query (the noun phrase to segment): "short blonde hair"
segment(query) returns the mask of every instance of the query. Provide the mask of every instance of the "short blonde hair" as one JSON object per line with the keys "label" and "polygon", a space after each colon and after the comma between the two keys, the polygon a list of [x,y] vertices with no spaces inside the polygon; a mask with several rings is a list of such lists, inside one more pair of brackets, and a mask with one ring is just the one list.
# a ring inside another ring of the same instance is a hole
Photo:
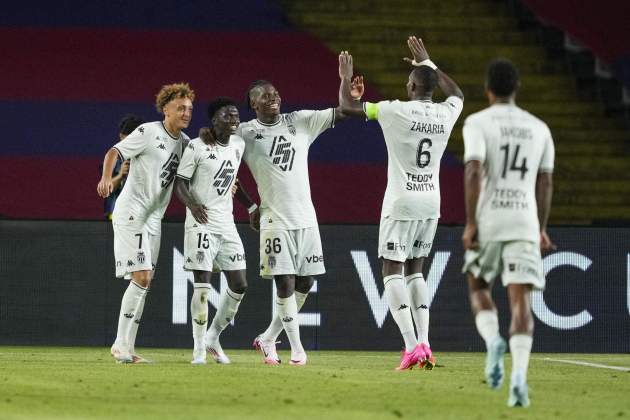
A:
{"label": "short blonde hair", "polygon": [[190,87],[188,83],[181,82],[183,83],[177,83],[166,85],[164,85],[156,96],[156,108],[159,113],[163,113],[163,108],[171,101],[177,98],[187,98],[194,102],[195,95],[194,91]]}

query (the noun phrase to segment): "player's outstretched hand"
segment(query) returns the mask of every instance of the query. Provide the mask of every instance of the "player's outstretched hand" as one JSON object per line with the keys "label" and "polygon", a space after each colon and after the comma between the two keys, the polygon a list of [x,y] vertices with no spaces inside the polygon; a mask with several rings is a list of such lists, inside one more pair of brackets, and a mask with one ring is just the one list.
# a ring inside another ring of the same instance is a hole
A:
{"label": "player's outstretched hand", "polygon": [[473,224],[466,224],[462,237],[463,246],[465,250],[475,250],[479,248],[479,245],[477,239],[477,226]]}
{"label": "player's outstretched hand", "polygon": [[365,89],[363,78],[363,76],[357,76],[352,79],[351,84],[351,96],[356,100],[360,100],[364,93]]}
{"label": "player's outstretched hand", "polygon": [[547,233],[545,230],[541,230],[540,241],[540,245],[541,251],[552,251],[557,249],[557,246],[552,242]]}
{"label": "player's outstretched hand", "polygon": [[414,58],[410,58],[406,57],[402,59],[410,64],[414,62],[419,63],[425,60],[429,59],[429,55],[421,39],[414,36],[410,36],[407,41],[408,46]]}
{"label": "player's outstretched hand", "polygon": [[249,214],[250,223],[250,227],[255,231],[259,231],[260,227],[260,213],[259,208],[256,208],[253,212]]}
{"label": "player's outstretched hand", "polygon": [[205,206],[201,204],[192,204],[190,207],[191,214],[192,214],[194,218],[198,223],[205,224],[208,222],[208,218],[207,213],[208,208]]}
{"label": "player's outstretched hand", "polygon": [[339,73],[340,79],[351,79],[353,74],[353,63],[352,56],[346,51],[342,51],[339,56]]}
{"label": "player's outstretched hand", "polygon": [[113,183],[111,177],[107,178],[101,178],[97,186],[97,191],[98,195],[102,198],[106,198],[110,195],[113,190]]}

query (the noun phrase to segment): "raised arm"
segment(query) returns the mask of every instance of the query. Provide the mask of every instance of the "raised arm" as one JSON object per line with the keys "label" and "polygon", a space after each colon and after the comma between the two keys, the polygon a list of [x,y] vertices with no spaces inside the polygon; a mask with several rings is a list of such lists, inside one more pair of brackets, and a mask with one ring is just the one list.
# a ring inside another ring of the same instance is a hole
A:
{"label": "raised arm", "polygon": [[342,119],[348,116],[365,118],[365,114],[360,99],[364,92],[364,85],[362,76],[353,77],[353,60],[351,55],[346,51],[340,53],[339,58],[339,75],[341,80],[339,90],[339,106],[335,109],[335,119]]}
{"label": "raised arm", "polygon": [[536,197],[541,238],[540,246],[542,250],[551,250],[557,248],[550,239],[546,231],[548,219],[550,211],[553,189],[552,172],[542,172],[537,175],[536,184]]}
{"label": "raised arm", "polygon": [[202,224],[206,224],[208,221],[208,217],[206,211],[207,207],[199,203],[194,197],[189,188],[189,181],[178,176],[175,181],[175,192],[178,198],[191,212],[196,221]]}
{"label": "raised arm", "polygon": [[410,36],[407,41],[410,50],[413,56],[413,59],[409,58],[404,58],[404,60],[415,66],[428,65],[436,70],[438,77],[438,85],[443,92],[447,97],[451,96],[455,96],[463,100],[464,96],[463,93],[459,87],[447,74],[442,71],[430,60],[429,55],[421,39],[414,36]]}
{"label": "raised arm", "polygon": [[477,236],[477,230],[476,211],[480,193],[481,187],[482,166],[480,161],[474,160],[469,160],[465,166],[464,181],[465,197],[466,223],[462,239],[464,249],[475,249],[478,247]]}

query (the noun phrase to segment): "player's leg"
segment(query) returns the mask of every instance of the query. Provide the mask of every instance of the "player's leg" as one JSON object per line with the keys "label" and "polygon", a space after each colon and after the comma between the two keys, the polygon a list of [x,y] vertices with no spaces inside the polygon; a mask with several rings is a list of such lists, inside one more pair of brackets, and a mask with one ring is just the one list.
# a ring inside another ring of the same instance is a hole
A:
{"label": "player's leg", "polygon": [[408,259],[405,263],[405,281],[410,299],[411,307],[411,311],[415,325],[417,334],[417,340],[426,356],[424,359],[419,361],[419,367],[431,370],[435,366],[436,360],[432,352],[428,338],[429,330],[429,312],[430,300],[428,288],[422,272],[423,267],[424,257]]}
{"label": "player's leg", "polygon": [[408,257],[410,248],[407,243],[411,222],[392,220],[388,218],[383,218],[380,223],[379,234],[378,256],[382,259],[382,274],[384,285],[384,292],[391,314],[399,329],[404,341],[405,349],[401,362],[398,369],[409,369],[416,365],[420,357],[425,358],[425,354],[419,354],[416,350],[418,346],[410,307],[411,303],[403,277],[404,263]]}
{"label": "player's leg", "polygon": [[[308,296],[308,294],[314,282],[314,278],[311,276],[296,276],[295,293],[294,291],[298,314],[303,306]],[[266,331],[259,337],[264,341],[276,343],[280,334],[283,330],[282,322],[279,316],[274,316]]]}
{"label": "player's leg", "polygon": [[247,288],[246,273],[246,269],[240,270],[230,270],[224,271],[227,279],[228,287],[221,291],[220,301],[216,312],[211,324],[206,333],[206,351],[211,354],[215,361],[222,364],[229,364],[230,360],[221,347],[219,339],[221,333],[230,323],[234,319],[245,293]]}
{"label": "player's leg", "polygon": [[216,362],[226,364],[231,362],[220,345],[219,337],[221,333],[230,323],[234,319],[247,288],[246,271],[246,262],[244,248],[235,226],[224,232],[220,238],[219,249],[213,264],[222,270],[226,275],[228,287],[222,290],[217,310],[211,324],[206,333],[206,349]]}
{"label": "player's leg", "polygon": [[129,333],[138,309],[143,304],[151,279],[151,252],[149,244],[147,230],[141,227],[123,226],[114,225],[114,250],[116,262],[116,276],[130,278],[131,280],[122,298],[116,338],[111,348],[111,354],[118,362],[129,363],[133,361],[128,342]]}
{"label": "player's leg", "polygon": [[510,351],[512,355],[512,370],[508,405],[512,407],[526,407],[530,405],[528,393],[527,373],[533,338],[534,321],[531,308],[531,294],[533,288],[543,289],[545,281],[542,271],[542,261],[539,245],[533,242],[521,241],[515,241],[506,243],[503,252],[504,263],[502,277],[503,282],[507,287],[512,315],[510,330]]}
{"label": "player's leg", "polygon": [[487,351],[485,370],[486,382],[491,389],[498,389],[502,385],[504,376],[504,363],[503,359],[507,346],[504,339],[500,336],[497,309],[491,294],[492,283],[483,279],[494,279],[501,271],[501,243],[489,243],[476,251],[470,250],[466,251],[464,268],[467,278],[469,294],[469,299],[477,330],[485,342]]}
{"label": "player's leg", "polygon": [[290,364],[302,365],[306,363],[307,357],[301,342],[299,328],[297,304],[295,297],[295,275],[276,275],[274,278],[277,290],[276,303],[276,311],[281,321],[291,347],[291,355]]}
{"label": "player's leg", "polygon": [[220,242],[219,237],[205,229],[192,227],[185,230],[184,241],[184,269],[193,272],[194,280],[194,290],[191,298],[190,309],[192,322],[193,352],[192,364],[206,364],[206,347],[205,338],[208,322],[208,296],[211,287],[210,283],[213,270],[214,260],[217,254]]}
{"label": "player's leg", "polygon": [[529,402],[527,386],[527,373],[533,338],[534,321],[531,309],[531,294],[532,286],[529,284],[510,284],[508,287],[508,293],[512,315],[510,330],[510,336],[509,345],[512,358],[512,368],[510,388],[510,397],[508,403],[511,406],[521,406],[525,407],[529,406]]}
{"label": "player's leg", "polygon": [[141,300],[135,312],[135,316],[130,328],[128,336],[129,350],[132,356],[133,363],[149,363],[149,361],[136,353],[135,345],[137,334],[142,317],[145,304],[150,290],[150,286],[155,276],[155,269],[157,265],[161,240],[161,225],[158,223],[158,233],[156,234],[147,233],[151,252],[151,256],[150,257],[152,265],[151,277],[148,286],[146,287],[147,291]]}
{"label": "player's leg", "polygon": [[206,364],[206,350],[204,337],[206,333],[208,314],[208,297],[211,286],[210,284],[212,271],[200,270],[193,270],[194,282],[194,290],[191,299],[190,309],[192,322],[193,348],[193,357],[192,364]]}

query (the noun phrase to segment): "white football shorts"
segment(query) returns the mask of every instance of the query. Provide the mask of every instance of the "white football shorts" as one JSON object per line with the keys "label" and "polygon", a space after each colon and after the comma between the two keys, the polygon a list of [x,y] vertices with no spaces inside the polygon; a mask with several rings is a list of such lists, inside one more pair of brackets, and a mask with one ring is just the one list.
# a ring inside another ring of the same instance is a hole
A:
{"label": "white football shorts", "polygon": [[531,284],[537,289],[545,289],[545,279],[543,273],[542,261],[539,244],[529,241],[515,241],[499,242],[491,242],[480,244],[479,250],[466,250],[464,259],[463,273],[468,273],[491,284],[497,277],[501,275],[503,285],[516,284]]}
{"label": "white football shorts", "polygon": [[215,233],[201,227],[189,228],[185,230],[184,246],[184,270],[195,270],[212,272],[222,271],[245,270],[246,265],[244,248],[240,237],[234,223],[221,233]]}
{"label": "white football shorts", "polygon": [[438,224],[438,219],[414,220],[394,220],[389,217],[381,218],[379,229],[379,235],[378,256],[393,261],[404,262],[409,259],[427,257],[432,247]]}
{"label": "white football shorts", "polygon": [[325,273],[324,260],[319,230],[316,225],[315,227],[293,230],[260,230],[260,275],[264,278],[271,278],[276,275],[314,276]]}
{"label": "white football shorts", "polygon": [[154,270],[157,264],[159,254],[160,246],[161,233],[155,234],[151,234],[145,225],[140,226],[128,225],[124,225],[113,223],[114,237],[114,251],[116,270],[116,277],[130,279],[132,272],[148,270]]}

